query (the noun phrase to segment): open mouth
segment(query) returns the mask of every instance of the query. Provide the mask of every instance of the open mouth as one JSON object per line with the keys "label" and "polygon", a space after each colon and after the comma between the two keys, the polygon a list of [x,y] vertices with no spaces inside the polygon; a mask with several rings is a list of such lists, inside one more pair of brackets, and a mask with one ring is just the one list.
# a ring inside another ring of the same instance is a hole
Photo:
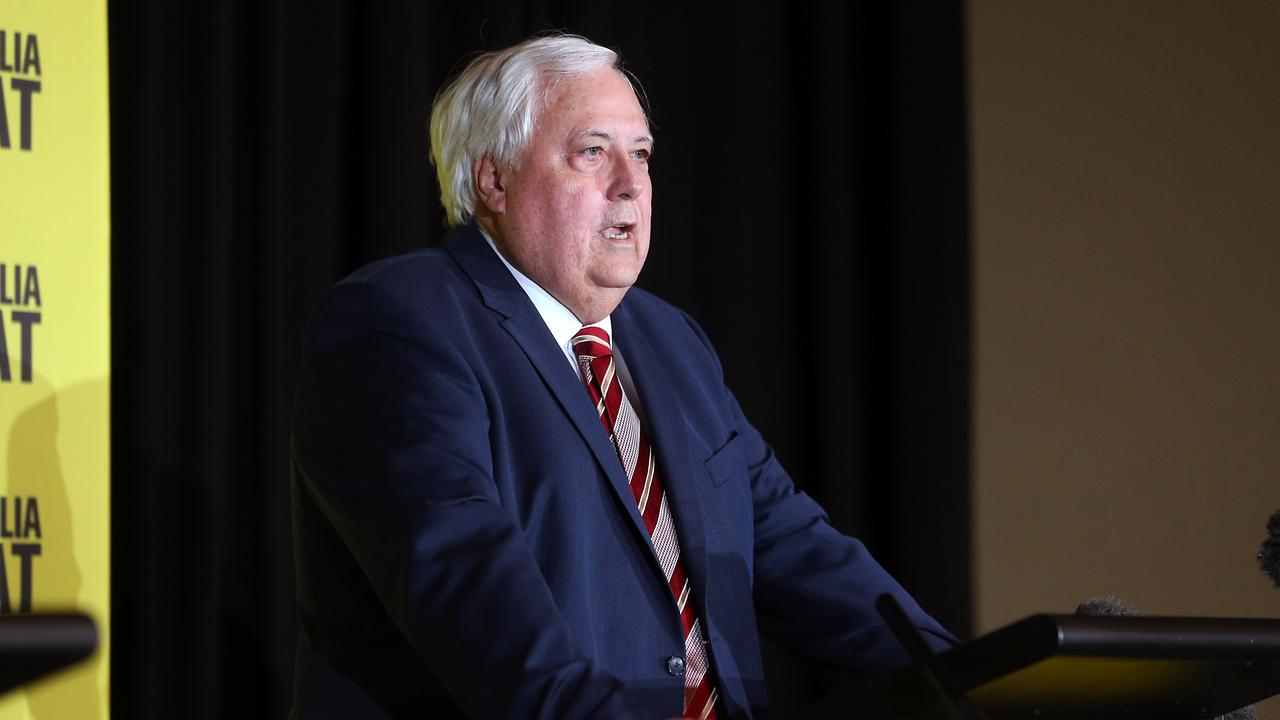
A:
{"label": "open mouth", "polygon": [[632,238],[632,232],[635,226],[635,223],[620,223],[614,225],[608,226],[602,229],[601,233],[606,239],[613,240],[628,240]]}

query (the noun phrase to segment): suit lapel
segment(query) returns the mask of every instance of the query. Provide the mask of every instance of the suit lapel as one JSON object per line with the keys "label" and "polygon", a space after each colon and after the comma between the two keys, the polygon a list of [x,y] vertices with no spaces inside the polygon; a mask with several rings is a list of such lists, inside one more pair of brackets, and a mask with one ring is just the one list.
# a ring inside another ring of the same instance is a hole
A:
{"label": "suit lapel", "polygon": [[[504,316],[500,324],[521,348],[562,409],[570,419],[599,464],[637,534],[638,539],[651,548],[648,535],[616,450],[603,426],[586,390],[528,297],[476,228],[468,224],[451,234],[447,249],[477,287],[486,305]],[[661,577],[662,572],[655,555],[651,552],[653,570]]]}
{"label": "suit lapel", "polygon": [[644,429],[654,449],[665,490],[670,496],[670,505],[675,521],[682,557],[696,598],[700,599],[704,609],[708,605],[711,584],[706,552],[705,510],[699,490],[702,482],[697,470],[703,466],[705,459],[697,454],[689,441],[689,429],[661,359],[654,352],[652,347],[628,316],[625,301],[612,315],[614,336],[640,398],[645,418]]}

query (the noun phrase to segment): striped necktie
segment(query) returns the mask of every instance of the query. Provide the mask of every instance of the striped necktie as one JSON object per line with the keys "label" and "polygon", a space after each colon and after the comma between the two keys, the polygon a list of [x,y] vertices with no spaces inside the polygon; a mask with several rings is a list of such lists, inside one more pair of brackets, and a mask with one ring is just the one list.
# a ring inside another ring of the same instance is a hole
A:
{"label": "striped necktie", "polygon": [[573,347],[582,377],[599,415],[615,446],[630,484],[632,493],[649,534],[653,550],[666,577],[683,626],[685,657],[668,659],[667,670],[675,673],[684,672],[684,717],[689,718],[716,718],[715,706],[718,694],[711,682],[708,658],[700,619],[696,617],[668,499],[661,482],[652,449],[633,408],[624,393],[617,376],[608,333],[599,327],[587,326],[572,339]]}

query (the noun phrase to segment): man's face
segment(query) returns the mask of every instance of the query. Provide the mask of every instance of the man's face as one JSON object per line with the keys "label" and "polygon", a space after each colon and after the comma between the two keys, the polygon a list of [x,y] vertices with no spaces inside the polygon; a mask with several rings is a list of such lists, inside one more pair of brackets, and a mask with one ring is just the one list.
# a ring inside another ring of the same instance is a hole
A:
{"label": "man's face", "polygon": [[537,121],[531,142],[521,157],[518,170],[497,169],[498,204],[484,203],[496,211],[491,219],[495,242],[512,263],[587,323],[596,322],[612,311],[637,278],[648,252],[652,195],[647,162],[653,146],[645,116],[628,81],[615,69],[605,68],[558,82]]}

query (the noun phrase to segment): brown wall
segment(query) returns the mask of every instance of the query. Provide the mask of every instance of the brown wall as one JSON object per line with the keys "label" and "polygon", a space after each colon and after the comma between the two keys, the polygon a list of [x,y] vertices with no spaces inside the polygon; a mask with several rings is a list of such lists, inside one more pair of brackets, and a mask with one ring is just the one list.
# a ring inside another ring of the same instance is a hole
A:
{"label": "brown wall", "polygon": [[1115,593],[1146,613],[1280,617],[1280,596],[1259,573],[1255,558],[1269,514],[1280,506],[1280,1],[971,0],[969,18],[975,265],[975,625],[981,632],[1038,611],[1067,611],[1089,596]]}

